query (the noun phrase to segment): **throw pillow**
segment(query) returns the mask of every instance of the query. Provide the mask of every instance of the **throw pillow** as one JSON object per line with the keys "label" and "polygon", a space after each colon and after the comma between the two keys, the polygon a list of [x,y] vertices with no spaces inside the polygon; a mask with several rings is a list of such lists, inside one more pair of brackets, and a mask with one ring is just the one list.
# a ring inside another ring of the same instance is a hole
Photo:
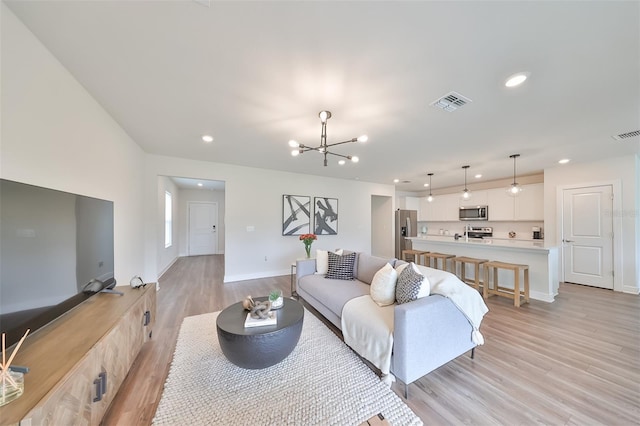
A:
{"label": "throw pillow", "polygon": [[429,289],[429,283],[424,276],[419,273],[413,262],[409,266],[405,267],[398,276],[396,287],[396,299],[398,304],[407,303],[418,299],[425,296],[425,290],[421,289],[424,283]]}
{"label": "throw pillow", "polygon": [[[328,270],[328,250],[316,250],[316,273],[319,274],[326,275]],[[341,255],[343,250],[341,249],[335,251],[335,253]]]}
{"label": "throw pillow", "polygon": [[353,272],[356,254],[357,253],[352,253],[345,255],[338,255],[329,251],[328,256],[328,270],[325,278],[345,280],[354,280]]}
{"label": "throw pillow", "polygon": [[396,265],[395,269],[398,275],[398,277],[406,267],[410,265],[408,264],[410,263],[399,260],[401,261],[396,261]]}
{"label": "throw pillow", "polygon": [[375,273],[371,283],[370,292],[371,298],[380,306],[385,306],[393,304],[395,302],[396,294],[397,271],[387,262],[382,268]]}

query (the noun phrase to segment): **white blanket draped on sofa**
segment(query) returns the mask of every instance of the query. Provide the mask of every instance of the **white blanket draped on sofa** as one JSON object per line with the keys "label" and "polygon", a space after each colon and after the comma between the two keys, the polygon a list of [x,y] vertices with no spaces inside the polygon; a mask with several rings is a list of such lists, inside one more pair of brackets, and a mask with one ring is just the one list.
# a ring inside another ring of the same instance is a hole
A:
{"label": "white blanket draped on sofa", "polygon": [[[394,317],[394,305],[379,307],[368,294],[353,299],[346,303],[342,311],[341,322],[344,341],[361,356],[369,361],[379,369],[385,375],[389,375],[393,343]],[[451,273],[417,265],[420,271],[430,283],[431,289],[431,294],[437,294],[447,297],[465,316],[473,328],[471,339],[477,345],[484,345],[484,339],[479,329],[482,320],[488,309],[478,291],[468,286]]]}
{"label": "white blanket draped on sofa", "polygon": [[368,294],[349,300],[345,305],[342,312],[341,321],[343,337],[346,344],[351,347],[354,351],[377,367],[384,375],[388,375],[390,371],[391,358],[393,346],[394,314],[394,305],[379,307]]}

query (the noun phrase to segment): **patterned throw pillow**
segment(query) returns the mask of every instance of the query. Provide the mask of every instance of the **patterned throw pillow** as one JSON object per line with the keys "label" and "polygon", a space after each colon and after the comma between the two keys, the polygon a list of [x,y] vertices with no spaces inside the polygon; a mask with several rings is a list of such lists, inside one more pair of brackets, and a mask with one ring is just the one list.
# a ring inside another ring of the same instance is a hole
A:
{"label": "patterned throw pillow", "polygon": [[328,252],[328,271],[324,278],[327,278],[345,280],[353,280],[354,278],[353,273],[356,255],[356,253],[352,253],[341,256],[331,252]]}
{"label": "patterned throw pillow", "polygon": [[412,262],[409,266],[405,267],[398,276],[396,287],[396,300],[398,304],[407,303],[418,299],[425,277],[419,273]]}

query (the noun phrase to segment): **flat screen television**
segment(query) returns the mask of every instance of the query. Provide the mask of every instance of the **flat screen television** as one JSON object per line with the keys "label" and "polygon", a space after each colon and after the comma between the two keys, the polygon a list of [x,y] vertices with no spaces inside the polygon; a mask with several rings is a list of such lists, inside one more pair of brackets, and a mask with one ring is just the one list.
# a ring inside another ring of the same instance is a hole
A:
{"label": "flat screen television", "polygon": [[7,180],[0,179],[0,331],[6,334],[6,347],[10,347],[22,337],[27,329],[35,332],[103,289],[115,287],[114,270],[114,209],[113,202]]}

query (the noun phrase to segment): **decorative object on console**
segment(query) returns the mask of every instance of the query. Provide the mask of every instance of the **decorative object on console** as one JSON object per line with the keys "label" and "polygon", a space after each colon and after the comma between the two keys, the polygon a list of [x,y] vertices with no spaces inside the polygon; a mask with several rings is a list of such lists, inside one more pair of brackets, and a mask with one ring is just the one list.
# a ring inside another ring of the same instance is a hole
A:
{"label": "decorative object on console", "polygon": [[461,198],[465,200],[467,200],[471,198],[471,193],[467,188],[467,169],[471,166],[467,165],[461,167],[464,169],[464,188],[462,192]]}
{"label": "decorative object on console", "polygon": [[[330,144],[327,143],[326,127],[327,121],[331,116],[331,112],[327,111],[321,111],[319,115],[321,122],[321,132],[320,145],[317,147],[311,147],[301,144],[294,140],[289,140],[289,146],[295,149],[291,153],[292,156],[298,156],[298,155],[308,151],[316,151],[324,155],[324,166],[328,165],[327,155],[332,155],[344,158],[350,160],[356,164],[359,160],[358,156],[344,155],[329,151],[329,148],[338,145],[354,142],[366,142],[369,138],[365,135],[364,135],[344,141]],[[340,159],[339,164],[342,165],[346,162]]]}
{"label": "decorative object on console", "polygon": [[130,286],[133,288],[138,288],[143,287],[143,289],[146,285],[142,279],[142,278],[136,275],[130,280]]}
{"label": "decorative object on console", "polygon": [[19,341],[13,351],[7,362],[6,357],[6,337],[5,333],[2,333],[2,363],[0,367],[0,407],[20,397],[24,392],[24,377],[22,372],[15,372],[10,369],[11,364],[17,353],[27,336],[30,330],[28,329]]}
{"label": "decorative object on console", "polygon": [[292,236],[306,234],[310,232],[310,202],[311,200],[309,196],[283,195],[283,200],[282,207],[283,217],[282,234],[286,236]]}
{"label": "decorative object on console", "polygon": [[315,233],[318,235],[337,235],[338,225],[338,199],[322,197],[314,197],[314,219]]}
{"label": "decorative object on console", "polygon": [[310,258],[311,245],[317,238],[318,237],[314,234],[302,234],[304,235],[300,235],[299,239],[304,243],[306,255],[307,258]]}
{"label": "decorative object on console", "polygon": [[284,302],[283,296],[281,290],[273,290],[269,295],[269,300],[271,303],[271,308],[274,309],[279,309],[283,306]]}
{"label": "decorative object on console", "polygon": [[519,195],[522,191],[522,187],[516,182],[516,159],[521,155],[519,154],[514,154],[509,156],[511,157],[509,158],[513,158],[513,182],[507,190],[507,194],[514,197]]}

